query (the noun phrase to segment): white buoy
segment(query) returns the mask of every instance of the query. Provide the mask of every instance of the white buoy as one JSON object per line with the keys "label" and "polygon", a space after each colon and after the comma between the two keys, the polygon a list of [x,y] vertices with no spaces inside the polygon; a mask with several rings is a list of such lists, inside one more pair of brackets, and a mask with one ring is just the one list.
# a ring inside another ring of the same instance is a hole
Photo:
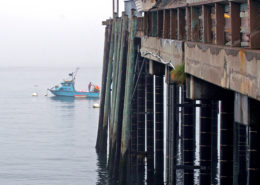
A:
{"label": "white buoy", "polygon": [[35,92],[31,95],[34,96],[38,96],[38,93]]}
{"label": "white buoy", "polygon": [[98,104],[93,104],[93,108],[100,108],[100,105]]}

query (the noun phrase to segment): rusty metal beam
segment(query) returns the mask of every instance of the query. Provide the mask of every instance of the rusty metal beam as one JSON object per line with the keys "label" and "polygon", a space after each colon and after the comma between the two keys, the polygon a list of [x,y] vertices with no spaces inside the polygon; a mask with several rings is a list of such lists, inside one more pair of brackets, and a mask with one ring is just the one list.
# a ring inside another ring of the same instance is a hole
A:
{"label": "rusty metal beam", "polygon": [[185,9],[181,8],[178,8],[177,11],[177,29],[178,27],[177,34],[178,40],[185,40]]}
{"label": "rusty metal beam", "polygon": [[170,10],[164,10],[163,13],[163,38],[168,39],[170,38]]}
{"label": "rusty metal beam", "polygon": [[157,37],[160,37],[161,38],[163,34],[163,11],[158,11],[157,14],[157,18],[158,16],[157,21],[157,29],[158,27],[157,33]]}
{"label": "rusty metal beam", "polygon": [[191,41],[191,9],[190,11],[191,8],[190,7],[186,7],[186,30],[187,28],[186,32],[187,36],[186,34],[186,40]]}
{"label": "rusty metal beam", "polygon": [[224,34],[224,26],[225,22],[224,17],[224,5],[216,3],[215,5],[215,9],[216,19],[215,17],[216,25],[215,23],[216,29],[215,27],[216,33],[216,44],[219,45],[224,45],[225,41]]}
{"label": "rusty metal beam", "polygon": [[198,7],[191,7],[191,40],[195,42],[201,41],[200,40],[200,23],[199,18],[200,14],[199,9]]}
{"label": "rusty metal beam", "polygon": [[260,12],[260,2],[256,0],[248,0],[249,10],[249,21],[250,39],[250,48],[255,49],[259,49],[260,47]]}
{"label": "rusty metal beam", "polygon": [[239,47],[241,46],[240,29],[241,24],[240,11],[240,4],[234,3],[235,2],[230,2],[230,10],[231,26],[231,45],[234,47]]}
{"label": "rusty metal beam", "polygon": [[211,26],[212,28],[211,19],[211,14],[210,7],[205,5],[203,5],[202,8],[203,24],[203,42],[206,43],[211,43],[212,41],[212,35]]}
{"label": "rusty metal beam", "polygon": [[171,9],[173,10],[170,10],[170,38],[173,39],[177,39],[177,13],[175,9]]}

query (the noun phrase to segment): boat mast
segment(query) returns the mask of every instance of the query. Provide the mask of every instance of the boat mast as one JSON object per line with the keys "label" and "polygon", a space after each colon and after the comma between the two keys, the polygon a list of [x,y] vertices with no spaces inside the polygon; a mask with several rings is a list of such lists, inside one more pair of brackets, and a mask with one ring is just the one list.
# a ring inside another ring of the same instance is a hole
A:
{"label": "boat mast", "polygon": [[73,82],[75,80],[77,73],[79,69],[79,68],[78,66],[73,74]]}

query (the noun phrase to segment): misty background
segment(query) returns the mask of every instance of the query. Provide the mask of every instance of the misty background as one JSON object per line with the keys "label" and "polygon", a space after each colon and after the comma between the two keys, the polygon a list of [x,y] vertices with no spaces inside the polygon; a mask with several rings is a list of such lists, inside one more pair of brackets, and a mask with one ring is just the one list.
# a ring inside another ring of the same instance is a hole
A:
{"label": "misty background", "polygon": [[[105,26],[102,26],[102,22],[112,16],[112,1],[108,0],[31,0],[0,0],[0,67],[11,67],[42,66],[57,67],[61,66],[102,67],[103,54],[104,34]],[[120,12],[123,11],[123,1],[120,1]]]}

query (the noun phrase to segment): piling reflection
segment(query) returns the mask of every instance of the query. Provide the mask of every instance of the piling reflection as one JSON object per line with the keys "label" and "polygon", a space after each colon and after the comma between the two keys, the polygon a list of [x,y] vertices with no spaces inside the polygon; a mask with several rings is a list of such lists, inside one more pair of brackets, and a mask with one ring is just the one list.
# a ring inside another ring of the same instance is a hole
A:
{"label": "piling reflection", "polygon": [[106,154],[97,154],[97,175],[98,173],[97,181],[96,185],[106,185],[110,184],[107,182],[109,182],[107,165],[107,158]]}

